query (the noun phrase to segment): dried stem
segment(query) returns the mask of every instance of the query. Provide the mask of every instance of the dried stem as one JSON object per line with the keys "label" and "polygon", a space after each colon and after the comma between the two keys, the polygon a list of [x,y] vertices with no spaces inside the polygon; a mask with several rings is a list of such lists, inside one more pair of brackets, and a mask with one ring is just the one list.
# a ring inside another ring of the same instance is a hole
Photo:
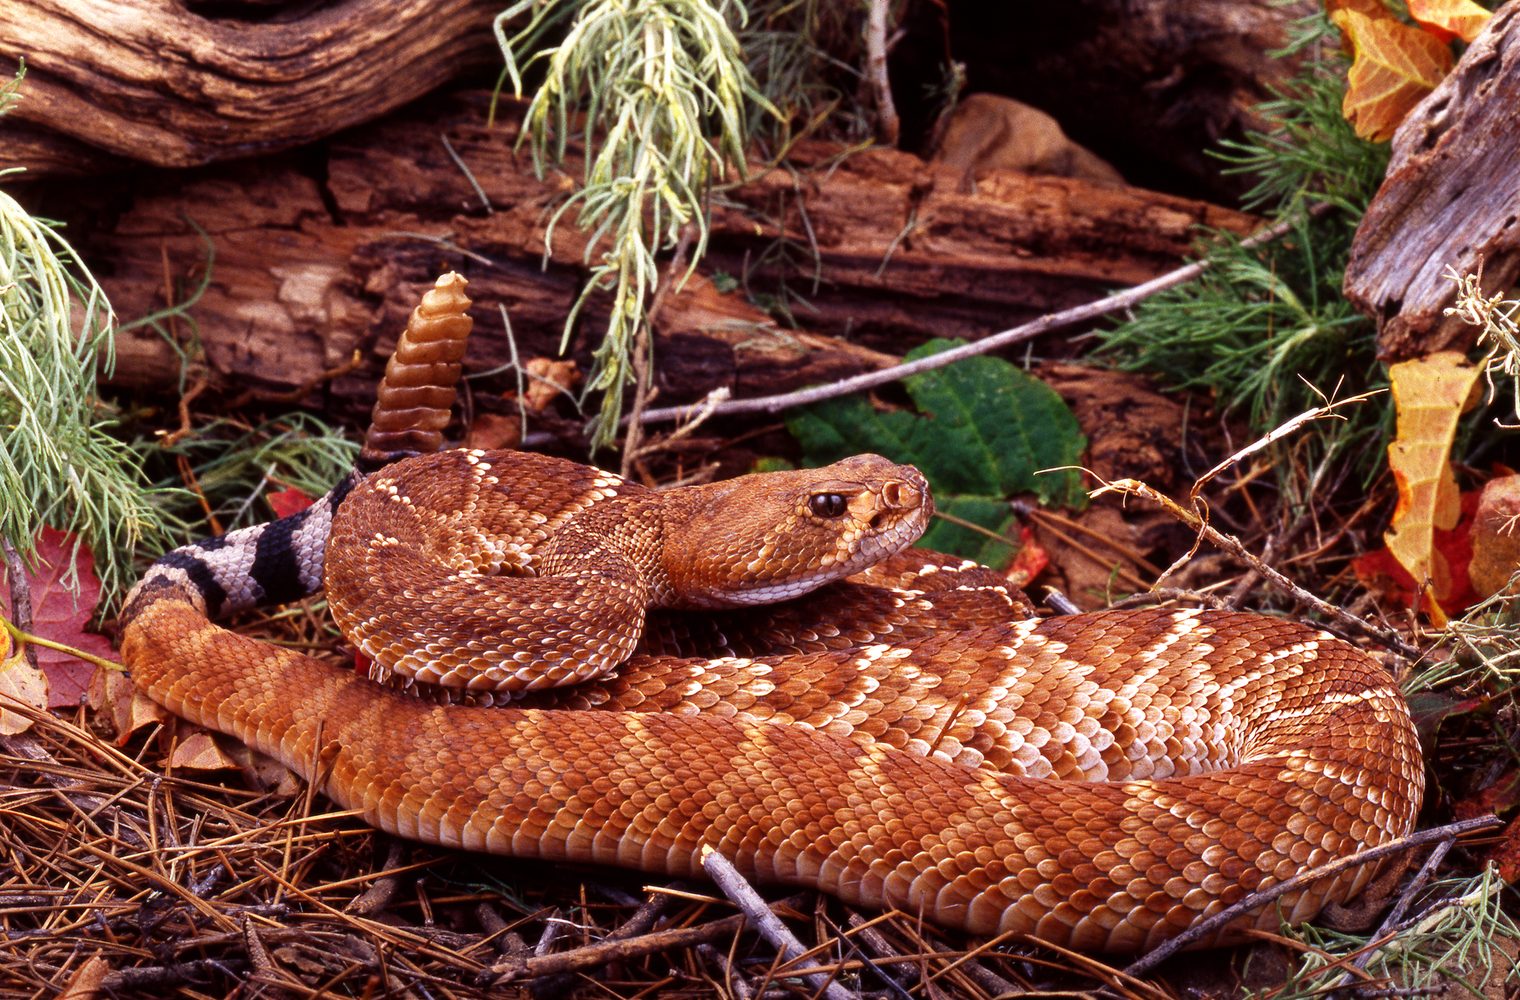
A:
{"label": "dried stem", "polygon": [[[1205,258],[1128,289],[1077,307],[1050,314],[974,342],[906,363],[844,379],[827,386],[819,386],[771,396],[725,401],[712,406],[715,415],[761,412],[774,413],[876,387],[913,375],[943,367],[953,362],[1024,342],[1053,331],[1080,324],[1131,307],[1163,291],[1195,279],[1210,266],[1211,260]],[[1290,232],[1298,220],[1291,217],[1259,231],[1240,244],[1248,248],[1272,241]],[[650,409],[641,416],[645,424],[681,419],[707,404]]]}
{"label": "dried stem", "polygon": [[1148,952],[1123,970],[1128,977],[1142,975],[1181,950],[1205,940],[1239,917],[1268,905],[1284,895],[1306,887],[1319,880],[1426,844],[1453,840],[1465,834],[1502,825],[1497,816],[1482,816],[1418,832],[1317,867],[1276,884],[1265,890],[1252,893]]}
{"label": "dried stem", "polygon": [[867,52],[867,74],[873,94],[877,113],[878,134],[881,142],[889,146],[897,145],[900,132],[900,123],[891,91],[887,62],[889,44],[887,38],[890,0],[870,0],[865,33]]}

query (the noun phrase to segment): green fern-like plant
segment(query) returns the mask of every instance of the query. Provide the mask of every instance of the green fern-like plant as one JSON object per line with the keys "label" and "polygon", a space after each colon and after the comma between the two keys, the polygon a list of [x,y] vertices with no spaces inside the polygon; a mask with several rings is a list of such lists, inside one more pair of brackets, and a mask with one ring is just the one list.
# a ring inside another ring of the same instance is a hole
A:
{"label": "green fern-like plant", "polygon": [[[93,552],[106,605],[122,593],[133,576],[131,557],[140,542],[166,537],[166,527],[142,478],[139,455],[111,434],[113,411],[97,394],[97,371],[111,369],[114,314],[102,290],[54,226],[31,215],[9,195],[0,190],[0,535],[25,558],[34,555],[36,538],[45,525],[71,533]],[[64,582],[78,584],[71,565]]]}
{"label": "green fern-like plant", "polygon": [[[1101,351],[1125,369],[1148,371],[1175,386],[1210,391],[1224,412],[1245,416],[1254,432],[1263,433],[1332,396],[1342,397],[1387,386],[1386,374],[1376,358],[1373,323],[1354,311],[1341,292],[1353,234],[1386,169],[1387,147],[1358,138],[1340,111],[1346,63],[1329,39],[1335,29],[1320,14],[1301,23],[1295,47],[1304,50],[1302,68],[1276,98],[1259,109],[1274,126],[1225,145],[1220,154],[1230,172],[1250,174],[1257,182],[1244,199],[1250,207],[1264,209],[1271,220],[1295,219],[1288,237],[1250,249],[1226,233],[1213,233],[1207,249],[1213,263],[1200,279],[1147,300],[1124,323],[1100,333]],[[1316,436],[1273,447],[1279,481],[1291,501],[1304,500],[1317,470],[1345,464],[1369,478],[1382,463],[1380,439],[1389,424],[1387,407],[1366,405],[1342,410],[1343,420],[1322,424]]]}
{"label": "green fern-like plant", "polygon": [[[746,21],[744,6],[730,0],[591,0],[573,14],[560,44],[536,50],[551,22],[567,18],[574,5],[524,0],[499,14],[494,26],[515,92],[522,94],[521,67],[540,63],[543,77],[526,114],[526,132],[539,170],[563,160],[572,137],[583,137],[586,149],[581,187],[551,217],[546,240],[568,213],[587,234],[590,276],[565,323],[565,344],[591,295],[602,289],[611,293],[610,314],[585,391],[604,393],[601,409],[592,422],[593,446],[610,444],[618,428],[623,390],[633,377],[632,353],[647,322],[646,308],[659,281],[657,253],[676,245],[687,225],[694,227],[695,241],[687,272],[705,252],[708,232],[705,200],[716,179],[745,167],[747,109],[769,105],[752,81],[732,25]],[[505,28],[526,14],[529,21],[510,39]]]}

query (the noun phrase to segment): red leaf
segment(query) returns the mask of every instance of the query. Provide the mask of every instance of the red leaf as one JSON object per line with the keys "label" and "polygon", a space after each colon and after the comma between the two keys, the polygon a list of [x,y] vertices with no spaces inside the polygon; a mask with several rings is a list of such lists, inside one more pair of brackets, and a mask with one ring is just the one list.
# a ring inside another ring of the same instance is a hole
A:
{"label": "red leaf", "polygon": [[[115,658],[110,643],[101,635],[85,630],[100,598],[100,583],[95,573],[93,554],[82,544],[75,549],[75,536],[45,527],[38,537],[35,562],[27,574],[33,609],[32,633],[106,659]],[[38,664],[50,681],[49,707],[77,706],[95,669],[94,665],[53,649],[36,646]],[[79,583],[77,596],[62,582],[71,564],[76,571]]]}
{"label": "red leaf", "polygon": [[1020,528],[1020,547],[1005,575],[1012,583],[1021,588],[1027,587],[1049,564],[1049,553],[1037,543],[1032,527],[1025,526]]}
{"label": "red leaf", "polygon": [[267,494],[266,499],[278,518],[284,518],[304,510],[311,505],[313,499],[300,490],[294,487],[288,487],[281,490]]}
{"label": "red leaf", "polygon": [[[1460,496],[1460,518],[1455,526],[1449,529],[1435,528],[1432,549],[1440,554],[1449,570],[1450,591],[1438,600],[1441,608],[1446,614],[1458,614],[1477,600],[1468,575],[1472,554],[1471,527],[1479,499],[1479,491],[1470,491]],[[1358,557],[1351,562],[1359,583],[1367,589],[1405,607],[1415,606],[1417,590],[1413,578],[1385,546]],[[1418,600],[1423,611],[1427,596],[1420,593]]]}

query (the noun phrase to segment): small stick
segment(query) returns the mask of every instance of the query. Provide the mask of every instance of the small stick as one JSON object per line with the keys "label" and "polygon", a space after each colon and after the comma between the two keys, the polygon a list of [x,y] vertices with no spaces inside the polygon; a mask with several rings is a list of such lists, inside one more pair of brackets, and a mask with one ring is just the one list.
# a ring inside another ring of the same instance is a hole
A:
{"label": "small stick", "polygon": [[[875,921],[868,921],[858,913],[851,912],[847,920],[849,931],[843,936],[863,962],[879,974],[891,991],[906,998],[911,998],[911,991],[919,986],[922,980],[919,967],[910,963],[904,963],[908,968],[898,968],[896,963],[883,963],[877,960],[884,958],[901,958],[901,953],[874,925]],[[863,942],[874,954],[868,958],[858,942]]]}
{"label": "small stick", "polygon": [[[596,968],[618,960],[631,959],[713,940],[738,932],[746,926],[748,919],[743,913],[702,924],[654,932],[636,938],[614,941],[605,941],[554,954],[527,958],[513,957],[491,966],[483,975],[483,982],[489,985],[499,985],[564,973]],[[792,909],[803,897],[794,896],[771,905],[773,909]]]}
{"label": "small stick", "polygon": [[1198,532],[1199,537],[1227,550],[1247,564],[1269,582],[1348,628],[1370,637],[1407,659],[1418,660],[1422,654],[1391,630],[1379,627],[1324,600],[1298,586],[1282,573],[1264,563],[1247,549],[1239,540],[1212,527],[1199,512],[1189,510],[1139,480],[1125,479],[1103,485],[1092,493],[1093,497],[1112,492],[1136,496],[1152,501]]}
{"label": "small stick", "polygon": [[[801,957],[807,950],[768,907],[764,900],[733,866],[730,861],[709,845],[703,844],[701,851],[701,863],[706,873],[753,924],[756,930],[774,946],[784,960],[790,961]],[[817,974],[805,978],[810,987],[833,1000],[851,1000],[852,993],[834,980],[832,976]]]}
{"label": "small stick", "polygon": [[390,839],[382,872],[363,892],[356,896],[343,908],[344,913],[361,916],[372,916],[384,910],[395,897],[400,887],[399,878],[403,854],[400,840]]}
{"label": "small stick", "polygon": [[884,145],[893,146],[897,144],[900,133],[900,123],[891,91],[887,63],[888,50],[887,31],[888,14],[891,0],[872,0],[868,9],[865,35],[867,47],[867,75],[870,82],[877,112],[879,138]]}
{"label": "small stick", "polygon": [[1074,603],[1065,593],[1053,587],[1046,589],[1044,601],[1049,607],[1059,615],[1072,615],[1081,613],[1081,608]]}
{"label": "small stick", "polygon": [[736,1000],[753,1000],[754,994],[744,977],[732,967],[730,956],[720,951],[710,943],[704,942],[696,945],[696,951],[700,959],[719,972],[723,979],[723,983]]}
{"label": "small stick", "polygon": [[1454,840],[1463,834],[1500,825],[1498,817],[1490,815],[1461,821],[1418,832],[1378,846],[1367,849],[1299,874],[1262,891],[1252,893],[1238,902],[1195,924],[1179,935],[1159,945],[1125,968],[1123,972],[1128,976],[1137,976],[1150,971],[1157,965],[1177,952],[1211,935],[1237,918],[1260,908],[1289,893],[1305,887],[1320,879],[1429,843]]}
{"label": "small stick", "polygon": [[[1079,306],[1053,313],[971,343],[910,362],[840,380],[834,383],[766,397],[723,401],[713,406],[713,413],[720,415],[756,412],[774,413],[890,383],[915,374],[940,368],[959,360],[1027,341],[1053,331],[1078,324],[1129,308],[1154,295],[1197,278],[1212,264],[1206,257],[1118,293]],[[1290,218],[1263,229],[1241,242],[1240,247],[1251,248],[1272,241],[1290,232],[1299,220]],[[686,415],[692,407],[681,406],[648,410],[641,417],[643,424],[676,420]]]}
{"label": "small stick", "polygon": [[650,364],[652,349],[653,326],[674,286],[678,284],[677,273],[683,267],[691,245],[695,227],[689,223],[682,230],[676,246],[666,268],[665,279],[658,287],[638,331],[631,357],[636,380],[633,406],[626,422],[627,429],[624,441],[621,474],[626,477],[630,475],[635,460],[650,449],[639,446],[644,422],[641,416],[652,396]]}
{"label": "small stick", "polygon": [[[33,626],[33,613],[29,583],[23,562],[17,550],[7,538],[0,537],[0,554],[3,558],[10,594],[10,622],[21,632],[30,632]],[[25,647],[25,658],[30,667],[38,670],[37,655],[33,646],[28,643]]]}
{"label": "small stick", "polygon": [[1437,844],[1418,872],[1412,877],[1379,927],[1371,936],[1369,946],[1350,963],[1350,967],[1330,989],[1338,989],[1349,984],[1357,972],[1365,969],[1374,955],[1382,949],[1384,938],[1396,932],[1415,895],[1429,880],[1454,844],[1455,840],[1444,840]]}

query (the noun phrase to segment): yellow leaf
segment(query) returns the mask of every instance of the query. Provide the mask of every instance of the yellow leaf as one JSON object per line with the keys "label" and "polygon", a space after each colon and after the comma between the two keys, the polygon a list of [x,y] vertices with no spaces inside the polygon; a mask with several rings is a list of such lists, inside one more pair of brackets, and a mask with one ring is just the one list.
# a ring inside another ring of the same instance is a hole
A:
{"label": "yellow leaf", "polygon": [[1479,368],[1469,364],[1459,352],[1439,352],[1420,359],[1392,365],[1389,371],[1397,417],[1395,440],[1389,445],[1389,463],[1398,487],[1398,502],[1385,538],[1388,550],[1433,600],[1426,605],[1426,611],[1451,592],[1450,572],[1442,555],[1434,549],[1434,530],[1454,528],[1460,516],[1461,500],[1449,457],[1460,415],[1474,400]]}
{"label": "yellow leaf", "polygon": [[1325,0],[1324,7],[1327,16],[1333,17],[1336,12],[1342,10],[1353,10],[1373,19],[1387,18],[1392,17],[1392,13],[1382,0]]}
{"label": "yellow leaf", "polygon": [[1473,41],[1489,19],[1493,13],[1470,0],[1408,0],[1409,15],[1429,32],[1444,42],[1449,42],[1454,38],[1460,38],[1467,43]]}
{"label": "yellow leaf", "polygon": [[26,731],[32,724],[32,719],[27,715],[13,710],[7,705],[16,702],[43,711],[47,709],[49,689],[46,676],[27,662],[22,647],[13,648],[9,632],[0,627],[0,735],[14,735]]}
{"label": "yellow leaf", "polygon": [[1387,17],[1371,17],[1359,10],[1346,8],[1333,11],[1330,16],[1352,46],[1354,56],[1342,111],[1359,136],[1374,141],[1388,140],[1411,109],[1438,84],[1454,64],[1449,46],[1429,33]]}

